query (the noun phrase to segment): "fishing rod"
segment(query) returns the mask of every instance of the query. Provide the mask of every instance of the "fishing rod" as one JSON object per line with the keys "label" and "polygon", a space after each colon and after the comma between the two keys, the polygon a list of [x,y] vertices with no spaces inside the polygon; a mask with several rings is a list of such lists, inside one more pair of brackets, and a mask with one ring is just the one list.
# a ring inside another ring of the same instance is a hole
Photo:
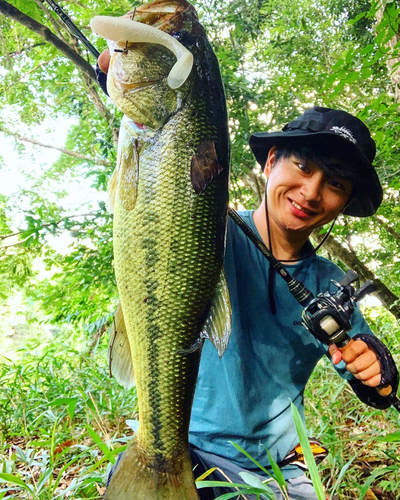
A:
{"label": "fishing rod", "polygon": [[[302,314],[302,323],[305,328],[320,341],[327,345],[335,344],[342,353],[355,341],[348,334],[352,327],[350,321],[358,301],[377,290],[372,280],[368,280],[357,290],[351,284],[358,280],[357,272],[351,270],[339,281],[332,280],[338,291],[321,293],[316,297],[306,288],[304,284],[291,276],[285,268],[235,210],[229,207],[228,214],[231,218],[256,246],[261,253],[267,258],[270,264],[287,283],[290,292],[300,305],[304,307]],[[400,402],[390,384],[375,387],[380,396],[385,397],[400,414]]]}
{"label": "fishing rod", "polygon": [[72,35],[82,42],[85,47],[92,53],[97,60],[100,54],[97,50],[89,41],[69,17],[62,9],[54,0],[45,0],[50,6],[53,10],[60,18],[66,26]]}

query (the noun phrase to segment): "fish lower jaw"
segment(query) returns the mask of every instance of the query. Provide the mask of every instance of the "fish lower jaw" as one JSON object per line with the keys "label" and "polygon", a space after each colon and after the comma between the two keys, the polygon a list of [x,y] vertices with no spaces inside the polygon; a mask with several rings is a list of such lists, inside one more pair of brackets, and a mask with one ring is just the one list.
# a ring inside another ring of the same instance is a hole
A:
{"label": "fish lower jaw", "polygon": [[145,82],[126,83],[119,81],[114,78],[114,85],[116,89],[122,92],[131,91],[139,91],[139,90],[153,86],[161,82],[162,80],[147,81]]}

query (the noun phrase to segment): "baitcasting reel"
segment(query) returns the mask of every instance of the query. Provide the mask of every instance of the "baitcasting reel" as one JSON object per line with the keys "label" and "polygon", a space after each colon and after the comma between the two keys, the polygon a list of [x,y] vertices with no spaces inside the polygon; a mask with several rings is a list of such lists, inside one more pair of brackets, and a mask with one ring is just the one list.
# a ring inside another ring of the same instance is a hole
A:
{"label": "baitcasting reel", "polygon": [[327,292],[319,294],[316,298],[312,299],[303,311],[302,316],[303,325],[319,340],[326,345],[335,344],[341,349],[348,344],[350,338],[347,332],[351,330],[351,325],[350,320],[358,301],[367,295],[376,291],[376,286],[371,280],[367,280],[359,289],[355,289],[351,284],[359,279],[355,271],[349,270],[346,275],[338,282],[332,279],[332,283],[339,289],[335,292]]}

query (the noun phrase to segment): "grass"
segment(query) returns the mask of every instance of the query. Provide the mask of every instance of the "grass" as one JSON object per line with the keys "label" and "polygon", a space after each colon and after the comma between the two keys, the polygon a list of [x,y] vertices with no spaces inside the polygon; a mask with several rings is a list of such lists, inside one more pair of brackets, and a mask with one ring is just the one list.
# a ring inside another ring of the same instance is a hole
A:
{"label": "grass", "polygon": [[[132,432],[126,421],[136,417],[137,403],[135,391],[126,391],[108,376],[104,345],[100,346],[94,357],[76,348],[77,340],[69,332],[55,336],[47,341],[32,340],[21,350],[17,361],[0,359],[0,498],[51,500],[60,498],[83,499],[99,499],[105,489],[105,482],[113,463]],[[345,383],[340,380],[328,362],[321,362],[315,372],[306,392],[308,427],[311,435],[319,439],[329,448],[330,454],[319,467],[324,486],[333,500],[359,500],[363,498],[385,500],[400,498],[399,414],[395,410],[381,411],[368,408],[357,400]]]}
{"label": "grass", "polygon": [[64,336],[41,346],[36,342],[30,342],[20,353],[20,359],[17,363],[6,359],[0,365],[0,482],[0,497],[48,500],[55,498],[100,498],[104,489],[105,479],[117,454],[131,432],[124,419],[135,417],[137,401],[135,391],[126,391],[117,384],[115,380],[108,377],[104,352],[92,357],[75,349],[73,341]]}
{"label": "grass", "polygon": [[385,410],[376,410],[365,405],[358,400],[346,382],[340,380],[329,362],[322,360],[308,385],[305,397],[307,402],[306,411],[307,426],[311,435],[321,440],[328,448],[330,452],[327,458],[320,464],[319,469],[326,489],[333,499],[344,500],[357,499],[361,500],[365,483],[374,474],[378,475],[369,488],[369,499],[388,500],[400,498],[400,459],[399,446],[400,434],[395,435],[392,442],[385,442],[385,436],[398,432],[400,428],[399,414],[395,409]]}

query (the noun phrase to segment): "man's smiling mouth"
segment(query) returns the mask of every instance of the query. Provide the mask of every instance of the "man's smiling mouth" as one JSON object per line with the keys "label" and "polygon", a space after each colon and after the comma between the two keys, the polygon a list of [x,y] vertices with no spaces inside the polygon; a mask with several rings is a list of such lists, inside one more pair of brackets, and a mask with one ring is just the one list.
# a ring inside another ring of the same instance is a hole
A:
{"label": "man's smiling mouth", "polygon": [[291,204],[296,208],[310,215],[316,215],[316,212],[306,209],[293,200],[290,200]]}

